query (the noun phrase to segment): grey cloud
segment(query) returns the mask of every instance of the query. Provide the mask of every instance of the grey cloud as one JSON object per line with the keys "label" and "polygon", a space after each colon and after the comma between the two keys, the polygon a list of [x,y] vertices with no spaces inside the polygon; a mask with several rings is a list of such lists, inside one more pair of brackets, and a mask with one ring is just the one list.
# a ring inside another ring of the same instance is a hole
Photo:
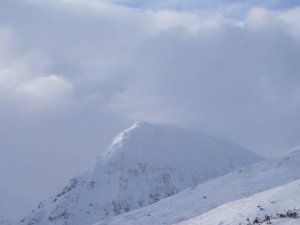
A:
{"label": "grey cloud", "polygon": [[[299,118],[295,112],[299,110],[299,79],[298,72],[300,68],[297,62],[299,55],[299,40],[294,40],[285,32],[286,27],[276,27],[269,29],[268,25],[255,30],[248,23],[243,28],[235,27],[223,27],[215,33],[205,32],[204,37],[202,31],[195,35],[183,34],[184,30],[170,31],[146,44],[137,58],[143,59],[142,66],[138,68],[138,74],[144,74],[146,81],[144,85],[147,89],[136,93],[134,85],[129,89],[127,99],[138,97],[138,103],[143,92],[146,100],[151,96],[157,96],[158,101],[152,106],[156,108],[169,111],[161,120],[168,120],[175,115],[171,122],[176,122],[181,117],[193,127],[212,131],[237,141],[243,140],[241,143],[254,149],[260,149],[270,153],[280,149],[289,148],[284,143],[296,144],[299,140],[298,128],[295,123]],[[139,107],[135,106],[135,110],[139,111]],[[169,106],[172,110],[164,109]],[[156,115],[151,112],[150,117]],[[279,140],[275,145],[274,140]],[[187,113],[187,109],[191,114]]]}
{"label": "grey cloud", "polygon": [[143,8],[149,9],[149,8],[157,10],[162,9],[170,9],[180,11],[197,11],[198,13],[211,14],[222,14],[232,18],[243,18],[244,14],[250,9],[254,7],[262,7],[272,9],[286,9],[294,7],[299,5],[299,1],[295,0],[284,1],[280,0],[266,0],[262,1],[258,0],[242,0],[244,1],[236,0],[187,0],[183,1],[179,0],[104,0],[107,2],[111,2],[116,3],[122,5],[145,9]]}
{"label": "grey cloud", "polygon": [[[299,8],[278,11],[255,8],[238,20],[229,19],[221,13],[217,15],[166,10],[145,10],[128,8],[95,1],[48,1],[2,0],[0,10],[0,120],[1,161],[8,161],[15,170],[8,173],[18,176],[32,176],[32,182],[42,193],[36,198],[56,191],[68,177],[78,174],[94,158],[102,152],[116,132],[128,126],[135,120],[149,120],[155,122],[167,122],[226,137],[267,156],[279,153],[294,145],[299,144],[299,129],[296,122],[300,120],[300,79],[299,74],[300,41]],[[22,191],[15,179],[1,188],[8,189],[13,185],[16,191]],[[0,163],[0,171],[6,174],[7,167],[5,163]],[[27,207],[34,203],[26,201]]]}

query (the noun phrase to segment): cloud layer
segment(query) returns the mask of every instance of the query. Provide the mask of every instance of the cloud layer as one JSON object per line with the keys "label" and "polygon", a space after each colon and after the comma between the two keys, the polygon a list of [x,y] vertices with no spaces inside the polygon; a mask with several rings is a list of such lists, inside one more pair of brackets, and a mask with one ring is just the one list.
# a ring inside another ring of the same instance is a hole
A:
{"label": "cloud layer", "polygon": [[[229,138],[268,157],[300,143],[300,131],[296,122],[300,119],[300,18],[300,9],[294,1],[284,4],[279,1],[250,2],[224,1],[218,4],[214,1],[188,1],[184,4],[174,1],[118,1],[124,6],[112,4],[108,1],[84,0],[13,0],[1,0],[0,7],[0,139],[2,145],[0,171],[13,167],[10,174],[16,176],[31,176],[38,189],[43,191],[45,196],[56,191],[68,177],[76,174],[103,150],[115,133],[137,120],[171,123]],[[24,194],[24,201],[29,207],[31,203]],[[16,178],[14,186],[18,187]]]}

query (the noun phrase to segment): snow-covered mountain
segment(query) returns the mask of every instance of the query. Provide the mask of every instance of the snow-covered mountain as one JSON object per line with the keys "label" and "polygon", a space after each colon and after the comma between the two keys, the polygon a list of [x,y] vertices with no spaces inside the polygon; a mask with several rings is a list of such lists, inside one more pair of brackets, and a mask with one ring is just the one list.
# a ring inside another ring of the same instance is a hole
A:
{"label": "snow-covered mountain", "polygon": [[[173,196],[169,197],[149,206],[126,213],[98,223],[97,225],[158,225],[168,225],[178,223],[200,215],[213,209],[225,203],[246,197],[282,185],[300,178],[300,151],[294,151],[276,158],[263,161],[253,165],[242,168],[221,177],[215,178],[183,191]],[[221,223],[207,223],[210,224],[223,224]],[[300,206],[300,202],[296,203]]]}
{"label": "snow-covered mountain", "polygon": [[69,185],[54,197],[40,203],[37,208],[29,215],[16,224],[29,225],[48,225],[52,224],[61,225],[89,225],[120,214],[152,204],[162,199],[175,194],[185,189],[207,180],[227,173],[243,166],[249,165],[262,160],[262,158],[233,143],[194,132],[181,129],[166,125],[155,125],[144,122],[138,122],[117,136],[104,154],[95,161],[91,167],[78,177],[71,179]]}
{"label": "snow-covered mountain", "polygon": [[289,183],[269,190],[258,193],[250,197],[244,198],[225,204],[197,217],[178,224],[179,225],[193,225],[216,224],[228,225],[253,224],[256,222],[260,222],[264,225],[270,224],[285,225],[300,225],[300,179]]}

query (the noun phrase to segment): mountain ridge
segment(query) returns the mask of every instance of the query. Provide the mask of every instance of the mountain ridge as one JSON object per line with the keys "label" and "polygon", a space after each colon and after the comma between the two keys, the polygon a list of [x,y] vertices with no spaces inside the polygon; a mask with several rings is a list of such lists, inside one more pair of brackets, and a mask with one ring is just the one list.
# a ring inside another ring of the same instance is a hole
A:
{"label": "mountain ridge", "polygon": [[294,151],[285,155],[275,158],[262,161],[255,164],[238,169],[228,174],[207,181],[191,188],[189,188],[175,195],[160,201],[152,205],[147,206],[142,209],[138,209],[109,219],[103,222],[96,223],[95,225],[120,225],[124,224],[129,225],[168,225],[175,224],[200,215],[228,202],[240,199],[293,181],[300,178],[300,151]]}
{"label": "mountain ridge", "polygon": [[97,159],[84,173],[70,180],[70,184],[54,197],[40,203],[33,213],[23,219],[21,223],[16,224],[48,225],[52,224],[65,225],[90,225],[95,222],[139,208],[149,205],[213,177],[219,176],[242,166],[249,165],[263,158],[235,144],[205,135],[166,125],[156,125],[144,122],[138,122],[117,136],[104,154]]}
{"label": "mountain ridge", "polygon": [[296,225],[300,223],[300,179],[298,179],[289,183],[257,193],[249,197],[240,199],[226,203],[216,208],[201,215],[178,224],[179,225],[193,225],[212,224],[233,225],[248,224],[253,225],[258,220],[262,225],[271,224],[281,225],[294,224]]}

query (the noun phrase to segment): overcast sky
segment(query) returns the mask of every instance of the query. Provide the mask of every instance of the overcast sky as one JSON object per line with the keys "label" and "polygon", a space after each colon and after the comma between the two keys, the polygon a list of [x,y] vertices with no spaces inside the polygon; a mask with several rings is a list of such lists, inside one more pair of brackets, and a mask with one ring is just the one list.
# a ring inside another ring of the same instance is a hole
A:
{"label": "overcast sky", "polygon": [[169,123],[227,138],[267,157],[281,153],[300,143],[300,37],[300,5],[297,0],[282,1],[278,0],[253,1],[221,0],[105,0],[0,0],[0,156],[0,198],[7,204],[0,204],[0,218],[8,217],[10,212],[24,212],[40,199],[56,192],[71,177],[79,173],[109,144],[114,135],[137,120]]}

